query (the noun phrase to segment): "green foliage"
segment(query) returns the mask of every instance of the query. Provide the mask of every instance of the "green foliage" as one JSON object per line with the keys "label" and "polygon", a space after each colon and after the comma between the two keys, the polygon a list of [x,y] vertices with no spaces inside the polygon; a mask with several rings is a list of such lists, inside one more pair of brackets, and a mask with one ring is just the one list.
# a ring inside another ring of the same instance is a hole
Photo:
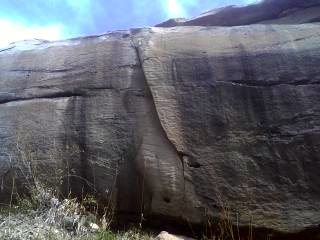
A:
{"label": "green foliage", "polygon": [[95,238],[93,239],[98,240],[117,240],[117,235],[112,232],[109,230],[105,230],[103,231],[99,231],[98,234],[97,232]]}

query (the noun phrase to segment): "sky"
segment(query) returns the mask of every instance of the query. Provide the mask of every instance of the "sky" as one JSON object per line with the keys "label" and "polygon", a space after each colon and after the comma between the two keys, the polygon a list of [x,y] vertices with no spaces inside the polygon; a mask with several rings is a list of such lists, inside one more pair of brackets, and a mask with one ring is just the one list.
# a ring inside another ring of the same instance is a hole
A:
{"label": "sky", "polygon": [[230,5],[243,5],[252,3],[258,0],[0,0],[0,47],[3,47],[12,42],[36,38],[50,40],[58,40],[81,36],[102,34],[109,31],[126,29],[138,27],[151,26],[164,21],[170,18],[179,17],[189,18],[214,8]]}

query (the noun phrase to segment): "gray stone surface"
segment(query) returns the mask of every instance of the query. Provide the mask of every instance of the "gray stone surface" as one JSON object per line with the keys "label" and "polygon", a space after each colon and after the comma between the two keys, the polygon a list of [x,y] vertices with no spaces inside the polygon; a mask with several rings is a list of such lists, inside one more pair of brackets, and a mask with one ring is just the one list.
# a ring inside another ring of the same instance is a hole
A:
{"label": "gray stone surface", "polygon": [[13,173],[18,172],[17,180],[22,186],[26,179],[33,180],[21,173],[31,174],[35,170],[40,181],[53,184],[66,194],[70,191],[79,194],[90,192],[114,203],[118,212],[139,216],[143,211],[145,217],[157,215],[195,223],[206,221],[206,215],[219,217],[223,208],[229,207],[235,224],[237,214],[241,225],[251,225],[289,232],[296,232],[319,224],[320,187],[318,173],[320,169],[320,97],[319,93],[320,71],[320,23],[290,26],[258,25],[225,28],[219,27],[204,27],[150,28],[112,33],[105,35],[54,42],[39,41],[18,43],[0,51],[0,175],[3,183],[0,194],[1,201],[10,196]]}
{"label": "gray stone surface", "polygon": [[237,26],[261,23],[266,24],[299,24],[316,22],[320,22],[320,0],[264,0],[245,6],[230,6],[214,9],[191,19],[183,19],[179,18],[175,19],[170,19],[155,26],[159,27],[191,26]]}
{"label": "gray stone surface", "polygon": [[165,231],[163,231],[155,238],[158,240],[195,240],[195,239],[183,236],[179,236],[171,234]]}
{"label": "gray stone surface", "polygon": [[318,177],[320,152],[320,117],[319,94],[320,24],[295,26],[257,26],[228,28],[192,27],[145,30],[139,40],[142,44],[140,53],[147,82],[151,90],[160,121],[170,141],[183,160],[185,192],[191,191],[194,202],[200,203],[199,208],[208,209],[215,215],[221,207],[227,206],[238,213],[242,223],[253,219],[253,225],[268,227],[286,231],[294,231],[319,223],[319,213],[315,209],[319,208],[320,188]]}

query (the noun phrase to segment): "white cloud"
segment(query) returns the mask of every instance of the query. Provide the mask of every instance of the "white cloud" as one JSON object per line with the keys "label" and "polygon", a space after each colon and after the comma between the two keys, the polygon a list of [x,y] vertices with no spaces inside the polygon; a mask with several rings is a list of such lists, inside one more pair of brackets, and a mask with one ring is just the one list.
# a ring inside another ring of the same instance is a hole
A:
{"label": "white cloud", "polygon": [[89,0],[67,0],[66,3],[71,7],[80,15],[81,15],[87,14],[87,12],[90,12],[91,7],[91,3],[93,3]]}
{"label": "white cloud", "polygon": [[163,7],[168,18],[186,17],[190,17],[189,15],[190,10],[192,10],[192,8],[200,4],[199,1],[200,0],[164,0],[166,1],[162,1],[165,3]]}
{"label": "white cloud", "polygon": [[177,0],[166,0],[165,3],[165,9],[167,16],[167,17],[172,18],[181,17],[185,17],[186,15],[186,11],[183,5]]}
{"label": "white cloud", "polygon": [[84,0],[66,0],[66,4],[70,6],[73,11],[74,15],[73,15],[75,19],[72,19],[79,24],[88,26],[90,29],[94,29],[95,24],[95,17],[94,19],[95,14],[104,14],[104,12],[102,12],[103,6],[100,5],[100,1]]}
{"label": "white cloud", "polygon": [[45,26],[30,26],[9,20],[5,19],[0,19],[0,27],[1,31],[0,42],[0,47],[6,46],[12,42],[35,38],[49,40],[58,40],[63,38],[63,29],[61,25],[57,24]]}
{"label": "white cloud", "polygon": [[[205,1],[197,0],[163,0],[163,8],[168,18],[187,17],[191,17],[190,15],[193,9],[195,8],[199,9],[200,4],[204,5],[204,2],[206,3],[205,5],[208,6],[209,4],[209,9],[206,10],[208,10],[223,6],[232,5],[232,1],[227,1],[229,2],[225,4],[223,0],[216,1],[212,1],[211,7],[210,9],[209,1]],[[233,4],[241,6],[242,5],[246,5],[260,2],[263,0],[233,0]]]}

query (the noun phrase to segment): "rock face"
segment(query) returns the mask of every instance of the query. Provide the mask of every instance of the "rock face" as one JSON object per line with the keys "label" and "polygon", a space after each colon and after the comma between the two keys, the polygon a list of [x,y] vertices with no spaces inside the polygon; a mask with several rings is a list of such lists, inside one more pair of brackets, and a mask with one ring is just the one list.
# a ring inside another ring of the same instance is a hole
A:
{"label": "rock face", "polygon": [[320,20],[320,0],[265,0],[261,2],[247,6],[240,7],[234,6],[230,6],[210,11],[192,19],[171,19],[155,26],[159,27],[189,26],[235,26],[255,24],[259,23],[268,24],[297,24],[319,22]]}
{"label": "rock face", "polygon": [[318,226],[320,221],[320,183],[319,179],[320,163],[320,23],[287,26],[257,25],[224,28],[210,27],[147,28],[56,42],[24,42],[0,51],[0,167],[1,185],[0,200],[4,201],[17,192],[11,192],[12,186],[26,186],[33,180],[32,175],[44,183],[59,186],[62,192],[80,194],[87,192],[94,193],[107,200],[111,199],[119,213],[139,215],[143,213],[146,218],[156,216],[185,220],[191,223],[202,223],[210,216],[219,217],[223,209],[229,208],[232,214],[228,217],[237,224],[288,232],[297,232],[307,228]]}
{"label": "rock face", "polygon": [[265,26],[255,25],[248,27],[220,28],[195,28],[155,29],[151,33],[144,33],[142,39],[148,39],[141,47],[141,56],[145,75],[152,94],[160,121],[168,138],[181,157],[184,175],[184,188],[187,195],[191,195],[195,206],[211,210],[214,215],[223,204],[228,204],[245,222],[250,215],[258,226],[271,227],[287,231],[294,231],[319,223],[319,214],[316,210],[320,195],[320,187],[317,173],[320,168],[320,135],[319,54],[319,37],[320,24],[296,26]]}
{"label": "rock face", "polygon": [[167,232],[163,231],[155,238],[158,240],[194,240],[196,239],[186,237],[184,236],[178,236],[170,234]]}

